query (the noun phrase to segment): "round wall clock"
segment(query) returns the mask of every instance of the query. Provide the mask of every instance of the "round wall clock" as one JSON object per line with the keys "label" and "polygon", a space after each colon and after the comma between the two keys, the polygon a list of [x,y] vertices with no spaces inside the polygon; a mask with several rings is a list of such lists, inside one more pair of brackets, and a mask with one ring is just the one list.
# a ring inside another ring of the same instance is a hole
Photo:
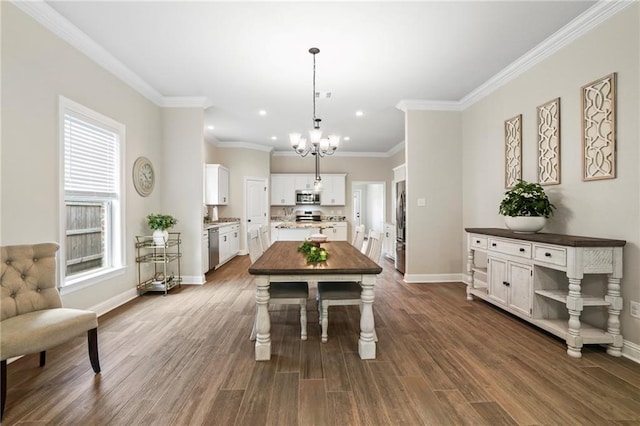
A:
{"label": "round wall clock", "polygon": [[133,166],[133,179],[134,187],[141,196],[145,197],[151,194],[154,188],[155,180],[155,175],[151,161],[145,157],[138,157]]}

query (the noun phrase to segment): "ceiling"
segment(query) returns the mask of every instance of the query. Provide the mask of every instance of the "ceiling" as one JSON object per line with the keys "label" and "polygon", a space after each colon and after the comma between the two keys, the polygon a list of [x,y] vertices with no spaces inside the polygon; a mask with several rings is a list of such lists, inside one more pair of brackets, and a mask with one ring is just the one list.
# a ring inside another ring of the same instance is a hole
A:
{"label": "ceiling", "polygon": [[188,97],[207,97],[204,136],[214,142],[264,145],[279,151],[291,151],[287,135],[294,130],[305,134],[312,126],[312,82],[313,60],[308,48],[318,47],[316,91],[331,92],[331,98],[317,100],[317,114],[324,132],[350,137],[349,141],[342,140],[339,152],[388,154],[404,140],[404,113],[396,106],[403,100],[418,100],[449,109],[460,109],[486,82],[533,49],[593,5],[594,1],[416,1],[338,2],[150,1],[47,1],[48,5],[106,51],[119,66],[138,79],[155,100]]}

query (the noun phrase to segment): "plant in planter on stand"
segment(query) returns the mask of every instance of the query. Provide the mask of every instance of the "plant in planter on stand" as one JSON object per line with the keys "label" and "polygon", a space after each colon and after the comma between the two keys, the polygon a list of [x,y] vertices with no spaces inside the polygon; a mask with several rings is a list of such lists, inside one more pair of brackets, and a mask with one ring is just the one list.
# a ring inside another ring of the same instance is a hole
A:
{"label": "plant in planter on stand", "polygon": [[153,231],[153,240],[155,245],[164,245],[168,239],[168,233],[167,229],[171,228],[178,222],[177,219],[170,215],[156,214],[149,214],[147,217],[147,221],[148,225]]}
{"label": "plant in planter on stand", "polygon": [[507,227],[515,232],[531,233],[540,231],[545,226],[547,218],[552,215],[555,207],[549,200],[541,185],[536,183],[530,183],[520,179],[513,188],[506,192],[504,197],[499,206],[499,213],[505,217],[505,223]]}

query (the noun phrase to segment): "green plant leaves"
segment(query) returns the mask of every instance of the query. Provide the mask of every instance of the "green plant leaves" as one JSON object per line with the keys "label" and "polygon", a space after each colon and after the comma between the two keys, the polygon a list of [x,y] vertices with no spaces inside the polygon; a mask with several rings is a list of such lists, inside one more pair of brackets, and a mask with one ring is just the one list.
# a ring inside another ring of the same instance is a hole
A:
{"label": "green plant leaves", "polygon": [[505,196],[499,206],[499,213],[505,216],[543,216],[547,218],[551,215],[553,215],[553,211],[556,207],[550,202],[542,186],[536,183],[530,183],[520,179],[517,184],[510,190],[505,192]]}

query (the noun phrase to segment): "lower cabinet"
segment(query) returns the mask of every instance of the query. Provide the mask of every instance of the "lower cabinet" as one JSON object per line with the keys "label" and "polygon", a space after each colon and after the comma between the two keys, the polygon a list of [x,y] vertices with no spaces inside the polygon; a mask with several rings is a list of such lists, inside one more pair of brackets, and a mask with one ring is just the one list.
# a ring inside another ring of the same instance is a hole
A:
{"label": "lower cabinet", "polygon": [[494,300],[499,303],[517,311],[527,316],[531,316],[532,306],[532,279],[533,271],[532,266],[502,259],[489,257],[489,274],[489,288],[488,295]]}
{"label": "lower cabinet", "polygon": [[277,239],[280,241],[304,241],[308,237],[313,234],[317,232],[317,228],[279,228],[277,234]]}
{"label": "lower cabinet", "polygon": [[221,227],[219,233],[219,265],[223,264],[232,258],[236,256],[239,250],[239,225],[230,225],[232,226]]}
{"label": "lower cabinet", "polygon": [[327,236],[328,241],[348,241],[347,230],[347,222],[336,222],[334,223],[327,223],[325,228],[322,229],[322,234],[328,235]]}

